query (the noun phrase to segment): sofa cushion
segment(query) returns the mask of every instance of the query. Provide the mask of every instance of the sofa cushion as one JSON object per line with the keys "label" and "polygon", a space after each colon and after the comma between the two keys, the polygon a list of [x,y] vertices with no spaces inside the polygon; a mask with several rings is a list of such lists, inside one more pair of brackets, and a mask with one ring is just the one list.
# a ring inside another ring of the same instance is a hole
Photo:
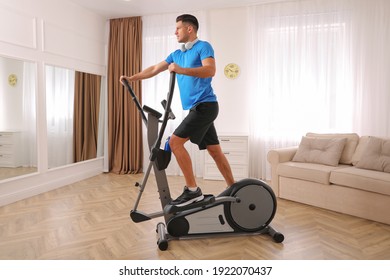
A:
{"label": "sofa cushion", "polygon": [[330,139],[323,138],[319,138],[307,137],[303,136],[300,144],[297,151],[292,160],[292,161],[297,162],[311,163],[315,163],[333,166],[337,166],[339,164],[340,158],[346,142],[346,138],[328,138]]}
{"label": "sofa cushion", "polygon": [[359,161],[360,160],[365,149],[370,138],[370,136],[364,136],[360,137],[358,144],[354,153],[352,157],[352,165],[356,165]]}
{"label": "sofa cushion", "polygon": [[390,174],[378,171],[369,170],[356,168],[357,167],[347,167],[343,168],[332,170],[330,177],[330,182],[333,184],[364,190],[387,195],[390,195]]}
{"label": "sofa cushion", "polygon": [[340,163],[343,164],[351,164],[352,162],[352,158],[354,154],[356,148],[359,142],[359,135],[355,133],[334,133],[328,134],[312,133],[308,133],[305,135],[309,137],[322,138],[327,138],[325,139],[334,138],[347,138],[347,142],[346,143],[340,159]]}
{"label": "sofa cushion", "polygon": [[356,167],[360,168],[380,171],[390,173],[390,139],[383,139],[375,137],[370,137],[366,146],[364,150],[361,158],[356,165]]}
{"label": "sofa cushion", "polygon": [[277,172],[279,176],[287,177],[292,178],[315,182],[323,184],[330,184],[330,177],[331,171],[341,168],[346,167],[346,165],[340,165],[336,167],[332,166],[310,163],[290,162],[286,162],[278,165]]}

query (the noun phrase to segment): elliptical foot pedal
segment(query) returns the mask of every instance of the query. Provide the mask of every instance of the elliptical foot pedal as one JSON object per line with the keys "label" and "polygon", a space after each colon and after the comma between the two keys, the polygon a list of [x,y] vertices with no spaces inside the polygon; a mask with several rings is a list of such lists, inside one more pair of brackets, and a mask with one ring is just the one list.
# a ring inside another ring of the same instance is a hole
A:
{"label": "elliptical foot pedal", "polygon": [[151,219],[148,215],[142,212],[140,212],[135,210],[131,210],[130,212],[130,216],[132,220],[136,223],[137,223],[149,220]]}
{"label": "elliptical foot pedal", "polygon": [[184,211],[187,210],[202,207],[204,207],[210,204],[215,202],[215,196],[213,195],[204,195],[204,199],[200,201],[196,202],[183,206],[179,206],[167,204],[164,208],[164,213],[169,214],[171,214]]}

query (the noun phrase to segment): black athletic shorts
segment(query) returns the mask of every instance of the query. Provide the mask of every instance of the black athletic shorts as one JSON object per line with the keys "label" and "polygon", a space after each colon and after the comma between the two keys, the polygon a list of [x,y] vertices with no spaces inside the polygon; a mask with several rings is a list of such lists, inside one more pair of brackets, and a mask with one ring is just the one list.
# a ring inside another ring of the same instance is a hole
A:
{"label": "black athletic shorts", "polygon": [[219,111],[219,107],[217,102],[203,102],[205,103],[200,103],[190,109],[189,113],[184,119],[181,124],[177,127],[173,134],[179,137],[184,138],[189,138],[192,143],[197,144],[200,150],[206,149],[208,145],[214,145],[219,144],[217,133],[213,123],[217,116]]}

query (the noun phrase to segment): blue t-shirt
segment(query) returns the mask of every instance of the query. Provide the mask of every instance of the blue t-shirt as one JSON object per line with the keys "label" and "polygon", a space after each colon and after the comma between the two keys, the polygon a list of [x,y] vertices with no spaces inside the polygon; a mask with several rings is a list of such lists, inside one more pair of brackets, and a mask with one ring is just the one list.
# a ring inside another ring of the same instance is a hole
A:
{"label": "blue t-shirt", "polygon": [[[212,78],[201,78],[179,74],[177,74],[177,78],[183,110],[188,110],[199,103],[204,102],[214,102],[218,101],[211,85]],[[202,66],[202,60],[210,57],[214,58],[214,51],[211,45],[207,42],[198,40],[192,48],[184,52],[179,49],[171,53],[165,60],[168,64],[175,63],[181,67],[186,68],[194,68]]]}

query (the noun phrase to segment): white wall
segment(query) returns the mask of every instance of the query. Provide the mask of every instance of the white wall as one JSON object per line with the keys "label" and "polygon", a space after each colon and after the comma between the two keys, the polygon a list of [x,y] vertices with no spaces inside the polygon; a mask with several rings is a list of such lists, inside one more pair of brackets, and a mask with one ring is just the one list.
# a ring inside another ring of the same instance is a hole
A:
{"label": "white wall", "polygon": [[[220,112],[216,123],[216,127],[219,134],[248,134],[249,130],[248,93],[249,84],[246,78],[248,73],[245,73],[246,65],[247,37],[246,29],[246,8],[236,8],[232,9],[216,10],[209,12],[208,25],[209,34],[210,41],[214,48],[217,67],[217,72],[213,82],[214,89],[218,97],[220,108]],[[224,67],[231,62],[239,65],[241,70],[240,76],[233,80],[227,79],[224,75]]]}
{"label": "white wall", "polygon": [[[20,60],[16,60],[5,58],[0,56],[0,131],[19,130],[22,126],[22,116],[23,102],[22,98],[23,90],[23,62]],[[17,84],[14,86],[10,86],[8,83],[8,77],[11,73],[16,75],[18,78]]]}
{"label": "white wall", "polygon": [[0,0],[0,55],[13,57],[66,67],[95,74],[105,75],[105,50],[104,33],[106,20],[102,17],[69,2],[57,0],[42,0],[28,1],[18,0],[10,1]]}
{"label": "white wall", "polygon": [[49,170],[47,166],[47,143],[45,101],[45,74],[44,69],[46,64],[55,65],[100,75],[106,75],[106,58],[105,54],[106,44],[105,40],[106,20],[102,17],[66,1],[54,0],[36,0],[32,1],[16,0],[11,1],[0,0],[0,56],[26,60],[35,62],[37,67],[37,127],[38,173],[7,179],[0,182],[0,206],[33,195],[84,179],[102,172],[103,168],[103,158],[97,159]]}

